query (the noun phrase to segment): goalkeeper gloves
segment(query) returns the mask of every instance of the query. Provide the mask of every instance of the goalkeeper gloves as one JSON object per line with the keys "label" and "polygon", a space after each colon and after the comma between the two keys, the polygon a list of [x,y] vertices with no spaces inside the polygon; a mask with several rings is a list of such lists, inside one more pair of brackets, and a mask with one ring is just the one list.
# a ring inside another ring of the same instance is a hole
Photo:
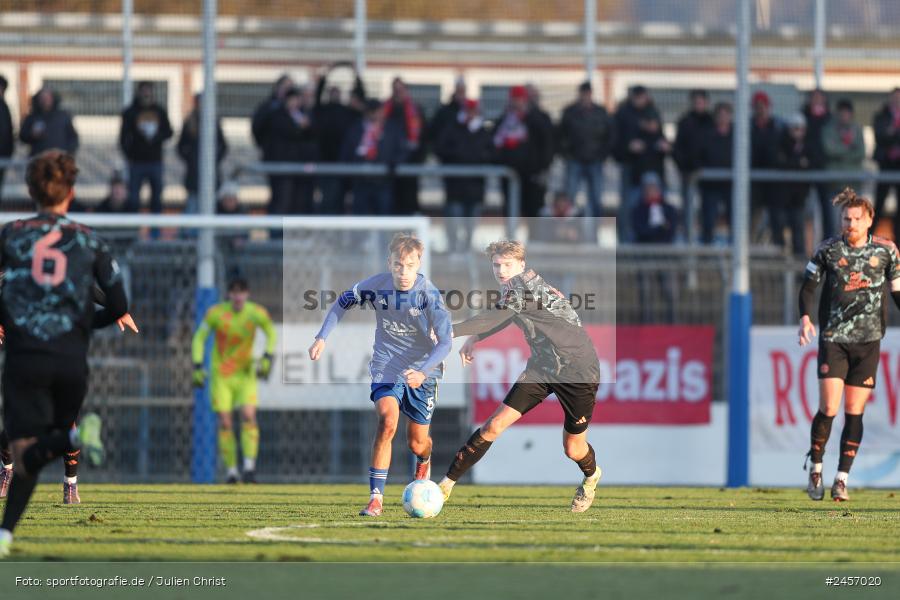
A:
{"label": "goalkeeper gloves", "polygon": [[273,361],[273,356],[269,353],[265,353],[260,359],[257,366],[257,377],[268,381],[271,372]]}
{"label": "goalkeeper gloves", "polygon": [[192,376],[192,383],[195,388],[204,388],[206,381],[206,373],[204,369],[202,364],[195,364]]}

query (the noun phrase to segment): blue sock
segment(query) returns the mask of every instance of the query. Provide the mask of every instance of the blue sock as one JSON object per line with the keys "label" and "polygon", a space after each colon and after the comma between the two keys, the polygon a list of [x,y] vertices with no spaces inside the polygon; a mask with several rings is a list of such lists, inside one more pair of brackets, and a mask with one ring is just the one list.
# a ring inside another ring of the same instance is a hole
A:
{"label": "blue sock", "polygon": [[383,495],[388,473],[388,469],[377,469],[373,467],[369,467],[370,494],[379,494]]}

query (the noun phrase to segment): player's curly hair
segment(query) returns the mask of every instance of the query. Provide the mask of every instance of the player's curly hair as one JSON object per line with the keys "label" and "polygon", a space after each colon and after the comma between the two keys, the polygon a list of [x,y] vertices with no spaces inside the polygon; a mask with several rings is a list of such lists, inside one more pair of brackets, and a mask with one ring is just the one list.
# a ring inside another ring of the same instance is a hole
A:
{"label": "player's curly hair", "polygon": [[847,208],[862,207],[868,214],[870,218],[874,218],[874,208],[871,201],[867,198],[857,194],[851,187],[847,187],[834,197],[832,203],[842,210]]}
{"label": "player's curly hair", "polygon": [[66,199],[74,185],[79,171],[75,163],[75,159],[70,153],[59,150],[52,149],[43,152],[32,158],[28,164],[25,177],[30,197],[41,207],[52,207],[61,203]]}
{"label": "player's curly hair", "polygon": [[513,240],[502,240],[493,242],[486,247],[485,253],[488,257],[492,257],[496,255],[503,257],[511,257],[518,260],[525,261],[526,255],[525,247],[521,242]]}
{"label": "player's curly hair", "polygon": [[389,245],[389,255],[396,253],[398,257],[402,258],[412,253],[416,253],[421,260],[424,250],[424,245],[421,240],[411,233],[396,233],[393,237]]}

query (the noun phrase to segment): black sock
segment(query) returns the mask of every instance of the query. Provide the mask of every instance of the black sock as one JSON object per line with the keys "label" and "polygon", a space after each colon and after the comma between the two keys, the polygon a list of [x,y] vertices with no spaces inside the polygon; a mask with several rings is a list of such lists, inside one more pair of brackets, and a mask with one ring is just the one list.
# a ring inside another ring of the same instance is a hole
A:
{"label": "black sock", "polygon": [[11,456],[9,439],[5,430],[0,431],[0,461],[4,465],[8,465],[12,463],[12,458]]}
{"label": "black sock", "polygon": [[863,415],[851,415],[845,413],[845,421],[841,437],[841,450],[838,467],[838,471],[845,472],[849,472],[859,448],[863,435]]}
{"label": "black sock", "polygon": [[23,465],[26,471],[31,475],[35,475],[48,463],[53,460],[74,449],[70,441],[69,430],[59,431],[38,437],[37,441],[30,446],[23,454]]}
{"label": "black sock", "polygon": [[79,461],[80,449],[77,449],[65,454],[64,460],[65,476],[69,478],[72,478],[77,476],[78,465]]}
{"label": "black sock", "polygon": [[591,477],[596,471],[597,465],[594,450],[590,444],[588,444],[588,453],[582,458],[575,461],[576,463],[582,471],[585,477]]}
{"label": "black sock", "polygon": [[2,521],[0,527],[12,532],[22,515],[31,497],[37,483],[38,477],[35,475],[22,475],[18,473],[12,478],[6,501],[6,505]]}
{"label": "black sock", "polygon": [[473,433],[465,444],[458,451],[447,473],[447,477],[454,481],[458,481],[460,477],[482,458],[493,442],[485,440],[480,433],[480,428]]}
{"label": "black sock", "polygon": [[811,443],[809,455],[813,463],[822,463],[826,444],[830,436],[834,417],[827,416],[820,411],[818,411],[813,419],[811,427]]}

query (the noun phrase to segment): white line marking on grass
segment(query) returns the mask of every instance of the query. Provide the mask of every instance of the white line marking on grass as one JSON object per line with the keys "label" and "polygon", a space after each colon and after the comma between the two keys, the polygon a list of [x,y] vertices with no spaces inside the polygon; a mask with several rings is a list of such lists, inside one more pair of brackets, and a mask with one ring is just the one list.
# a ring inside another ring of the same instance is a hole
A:
{"label": "white line marking on grass", "polygon": [[[303,523],[285,526],[273,526],[247,531],[246,535],[258,541],[361,546],[371,545],[375,546],[398,545],[425,548],[470,548],[472,543],[454,542],[446,538],[433,538],[433,542],[399,540],[343,539],[290,535],[292,531],[315,529],[326,527],[338,528],[349,527],[360,527],[378,530],[390,529],[390,523],[365,522],[348,521],[323,524],[317,523]],[[555,546],[508,543],[498,542],[495,536],[480,539],[480,543],[493,542],[492,549],[512,548],[533,551],[564,550],[586,550],[582,548],[566,548]],[[505,523],[534,523],[534,521],[521,520],[523,521],[508,521]],[[595,546],[592,551],[598,551],[601,547]],[[448,541],[437,541],[443,539]]]}

